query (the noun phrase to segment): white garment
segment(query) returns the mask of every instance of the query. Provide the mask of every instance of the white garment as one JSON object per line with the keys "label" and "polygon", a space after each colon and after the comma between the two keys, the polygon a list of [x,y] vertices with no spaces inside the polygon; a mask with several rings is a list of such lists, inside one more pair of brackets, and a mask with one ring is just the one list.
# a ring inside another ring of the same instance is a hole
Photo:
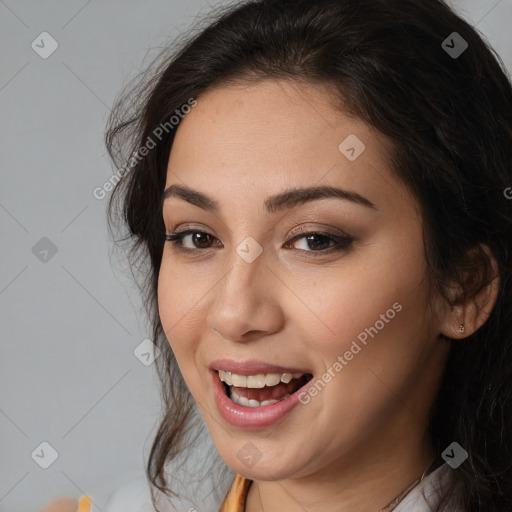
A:
{"label": "white garment", "polygon": [[[427,476],[411,490],[397,506],[392,512],[431,512],[439,498],[439,492],[443,486],[447,483],[451,476],[451,472],[455,471],[449,465],[445,463]],[[144,476],[122,487],[113,494],[108,504],[105,512],[155,512],[151,502],[149,487]],[[183,508],[178,506],[177,510],[184,512],[196,510],[188,505]],[[215,508],[208,512],[217,512],[221,503],[210,505]],[[461,512],[460,510],[453,508],[448,508],[446,512]]]}
{"label": "white garment", "polygon": [[[448,483],[454,470],[446,463],[445,463],[428,475],[409,492],[392,512],[431,512],[439,500],[444,486]],[[460,509],[453,508],[446,508],[447,512],[461,512]]]}

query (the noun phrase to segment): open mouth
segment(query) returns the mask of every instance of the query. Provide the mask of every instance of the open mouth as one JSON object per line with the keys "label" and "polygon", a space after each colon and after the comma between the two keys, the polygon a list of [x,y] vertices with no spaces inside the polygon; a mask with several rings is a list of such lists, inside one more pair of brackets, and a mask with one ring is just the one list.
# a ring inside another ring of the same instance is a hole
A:
{"label": "open mouth", "polygon": [[230,372],[219,370],[218,373],[226,394],[229,399],[240,405],[248,407],[261,407],[273,404],[286,399],[310,381],[313,377],[311,373],[300,374],[283,373],[281,374],[273,373],[253,375],[241,375]]}

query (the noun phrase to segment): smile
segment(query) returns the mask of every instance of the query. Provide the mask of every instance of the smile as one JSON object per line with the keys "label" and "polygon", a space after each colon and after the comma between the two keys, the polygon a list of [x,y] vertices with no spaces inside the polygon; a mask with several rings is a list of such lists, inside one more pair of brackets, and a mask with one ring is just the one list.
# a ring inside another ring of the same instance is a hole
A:
{"label": "smile", "polygon": [[253,408],[271,405],[287,398],[305,384],[312,378],[312,374],[294,373],[273,373],[250,375],[245,375],[219,370],[219,376],[224,385],[228,398],[239,405]]}
{"label": "smile", "polygon": [[313,375],[307,368],[295,368],[285,367],[254,360],[239,362],[223,359],[212,362],[209,366],[213,391],[213,397],[218,410],[225,421],[236,427],[251,430],[268,427],[287,417],[292,410],[301,403],[298,396],[302,393],[307,393],[308,388],[313,384]]}

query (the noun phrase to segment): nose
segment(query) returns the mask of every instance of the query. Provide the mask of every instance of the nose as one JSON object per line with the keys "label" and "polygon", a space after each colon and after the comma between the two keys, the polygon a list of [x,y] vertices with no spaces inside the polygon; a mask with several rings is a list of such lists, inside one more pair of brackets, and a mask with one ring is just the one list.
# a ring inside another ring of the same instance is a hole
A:
{"label": "nose", "polygon": [[242,342],[256,339],[279,331],[282,327],[284,316],[280,301],[280,281],[268,266],[264,251],[254,262],[248,263],[234,252],[233,265],[213,290],[214,297],[207,315],[207,322],[210,328],[215,331],[226,340]]}

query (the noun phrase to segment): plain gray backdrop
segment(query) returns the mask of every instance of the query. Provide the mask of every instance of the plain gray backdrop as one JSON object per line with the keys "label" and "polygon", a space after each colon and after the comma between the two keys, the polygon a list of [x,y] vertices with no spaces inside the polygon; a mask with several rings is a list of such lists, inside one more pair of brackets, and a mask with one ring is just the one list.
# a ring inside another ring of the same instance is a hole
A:
{"label": "plain gray backdrop", "polygon": [[[144,464],[161,408],[153,365],[146,366],[133,352],[149,335],[137,290],[126,272],[126,263],[110,256],[113,247],[106,228],[105,208],[108,199],[98,200],[92,194],[114,172],[104,152],[103,133],[109,109],[119,88],[141,69],[148,49],[160,47],[211,10],[212,0],[153,0],[141,2],[113,0],[31,1],[0,0],[1,67],[0,84],[1,175],[0,212],[2,247],[0,273],[1,342],[0,373],[0,510],[12,512],[35,510],[58,495],[92,494],[99,510],[104,509],[112,491],[134,478],[142,478]],[[508,69],[512,70],[512,0],[459,0],[453,5],[484,34],[500,54]]]}

